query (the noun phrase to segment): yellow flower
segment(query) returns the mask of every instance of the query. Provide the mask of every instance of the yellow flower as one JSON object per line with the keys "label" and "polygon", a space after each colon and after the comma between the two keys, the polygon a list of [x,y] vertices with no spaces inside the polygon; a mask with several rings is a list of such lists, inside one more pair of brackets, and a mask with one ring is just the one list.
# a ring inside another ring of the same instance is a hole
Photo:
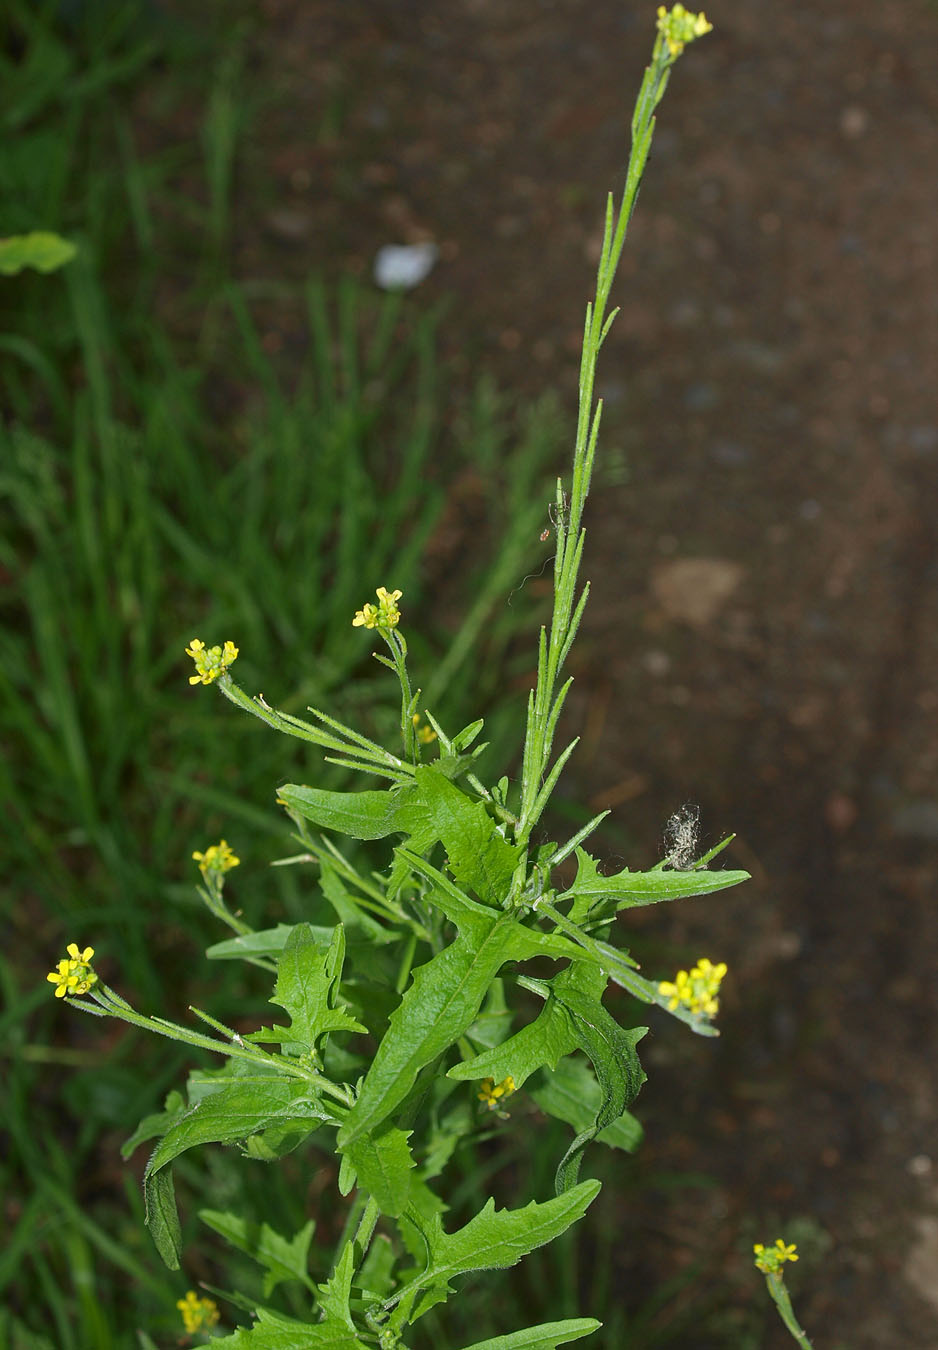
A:
{"label": "yellow flower", "polygon": [[222,875],[240,864],[240,860],[223,838],[218,844],[210,846],[203,852],[195,851],[192,855],[193,859],[198,862],[203,878],[209,874]]}
{"label": "yellow flower", "polygon": [[202,641],[197,638],[192,640],[191,645],[185,649],[187,655],[191,657],[195,663],[197,673],[189,678],[190,685],[200,683],[208,685],[220,676],[227,674],[228,669],[238,657],[239,649],[230,641],[226,641],[223,647],[217,646],[207,649]]}
{"label": "yellow flower", "polygon": [[767,1248],[761,1243],[754,1244],[755,1266],[765,1274],[778,1274],[786,1261],[796,1262],[799,1258],[795,1244],[787,1244],[779,1237],[771,1248]]}
{"label": "yellow flower", "polygon": [[396,602],[402,597],[402,591],[396,590],[389,592],[383,587],[378,587],[376,592],[379,602],[378,606],[367,602],[361,610],[357,611],[352,621],[353,626],[363,626],[370,629],[379,628],[390,629],[397,626],[401,616]]}
{"label": "yellow flower", "polygon": [[85,995],[97,981],[97,977],[91,968],[90,963],[94,954],[94,949],[90,947],[80,950],[75,942],[67,945],[68,958],[59,961],[55,970],[47,974],[46,980],[55,985],[55,997],[60,998]]}
{"label": "yellow flower", "polygon": [[412,723],[416,729],[416,734],[417,740],[424,744],[428,744],[437,739],[437,734],[430,725],[419,726],[421,719],[419,714],[415,713],[412,718]]}
{"label": "yellow flower", "polygon": [[658,982],[658,991],[667,1001],[666,1005],[670,1011],[674,1011],[680,1006],[686,1007],[691,1013],[711,1018],[715,1017],[719,1009],[718,993],[722,981],[727,972],[726,963],[713,964],[708,958],[702,957],[690,971],[679,970],[673,982],[665,981]]}
{"label": "yellow flower", "polygon": [[686,44],[711,31],[714,26],[707,21],[705,12],[696,13],[686,10],[683,4],[677,3],[669,10],[663,5],[659,6],[657,13],[657,28],[664,38],[671,57],[679,56]]}
{"label": "yellow flower", "polygon": [[184,1299],[177,1300],[176,1307],[180,1310],[186,1332],[191,1334],[216,1325],[219,1320],[219,1312],[216,1304],[211,1298],[199,1298],[194,1290],[189,1290]]}
{"label": "yellow flower", "polygon": [[515,1090],[514,1078],[509,1075],[497,1085],[494,1079],[490,1077],[483,1079],[480,1084],[480,1089],[478,1093],[478,1099],[486,1105],[489,1110],[496,1110],[500,1103],[500,1099],[512,1095]]}

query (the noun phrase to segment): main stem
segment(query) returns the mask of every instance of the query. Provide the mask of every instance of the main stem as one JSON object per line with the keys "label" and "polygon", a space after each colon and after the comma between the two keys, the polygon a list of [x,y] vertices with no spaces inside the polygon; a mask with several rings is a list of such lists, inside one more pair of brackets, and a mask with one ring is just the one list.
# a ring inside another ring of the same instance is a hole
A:
{"label": "main stem", "polygon": [[587,306],[579,381],[578,413],[570,500],[558,479],[554,511],[557,546],[554,563],[554,600],[549,632],[541,628],[536,685],[529,698],[522,773],[522,799],[516,841],[525,846],[550,794],[543,791],[556,727],[569,686],[569,680],[557,691],[558,678],[582,617],[589,590],[588,582],[577,600],[576,589],[585,536],[581,521],[589,490],[603,401],[594,402],[594,384],[599,351],[618,310],[606,317],[606,309],[650,147],[655,123],[654,112],[663,95],[674,58],[659,34],[641,86],[632,119],[632,143],[622,198],[616,214],[611,193],[608,198],[602,251],[598,267],[595,300]]}

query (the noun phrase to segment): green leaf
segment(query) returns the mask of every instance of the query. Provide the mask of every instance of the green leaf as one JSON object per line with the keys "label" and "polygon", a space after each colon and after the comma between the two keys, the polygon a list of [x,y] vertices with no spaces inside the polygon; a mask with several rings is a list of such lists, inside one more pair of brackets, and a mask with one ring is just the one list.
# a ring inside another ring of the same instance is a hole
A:
{"label": "green leaf", "polygon": [[356,1267],[358,1254],[354,1240],[351,1236],[345,1244],[331,1276],[318,1292],[318,1304],[327,1316],[355,1331],[354,1325],[349,1307],[352,1280]]}
{"label": "green leaf", "polygon": [[343,882],[337,870],[327,857],[321,855],[318,860],[320,869],[320,885],[324,895],[335,911],[338,918],[352,936],[358,933],[363,940],[380,944],[394,941],[398,936],[396,931],[381,924],[361,907],[356,896]]}
{"label": "green leaf", "polygon": [[199,1219],[233,1245],[265,1268],[263,1295],[266,1299],[278,1284],[287,1280],[298,1280],[314,1292],[316,1287],[308,1272],[308,1254],[315,1226],[312,1219],[291,1239],[285,1238],[266,1223],[257,1224],[226,1212],[206,1209],[199,1212]]}
{"label": "green leaf", "polygon": [[459,933],[451,944],[413,972],[412,981],[394,1012],[355,1102],[338,1134],[339,1148],[346,1152],[357,1138],[380,1125],[408,1095],[420,1071],[450,1047],[474,1021],[491,982],[505,962],[526,960],[539,955],[585,959],[584,952],[565,938],[525,927],[508,912],[497,913],[465,896],[448,878],[409,850],[401,848],[397,852],[435,887],[426,897],[458,925]]}
{"label": "green leaf", "polygon": [[230,1336],[211,1341],[216,1350],[368,1350],[356,1334],[340,1321],[330,1317],[324,1321],[313,1324],[297,1321],[262,1308],[257,1311],[257,1323],[249,1328],[241,1328]]}
{"label": "green leaf", "polygon": [[578,1044],[570,1013],[551,993],[536,1019],[498,1046],[450,1068],[448,1077],[463,1081],[491,1077],[500,1082],[509,1075],[513,1078],[516,1089],[520,1088],[528,1077],[544,1065],[554,1068],[563,1057],[571,1054]]}
{"label": "green leaf", "polygon": [[0,238],[0,275],[15,275],[27,267],[43,273],[50,273],[70,261],[76,254],[77,250],[74,244],[51,232],[38,231],[23,235]]}
{"label": "green leaf", "polygon": [[[258,957],[279,957],[297,925],[279,924],[273,928],[237,936],[217,943],[207,949],[206,954],[209,959],[228,959]],[[305,925],[310,928],[316,941],[324,946],[331,942],[334,931],[332,927]]]}
{"label": "green leaf", "polygon": [[409,786],[399,792],[390,791],[336,792],[290,784],[278,789],[278,795],[286,804],[289,809],[309,820],[319,828],[335,831],[357,840],[376,840],[401,831],[399,816],[402,804],[409,802],[414,790]]}
{"label": "green leaf", "polygon": [[511,1267],[536,1248],[554,1240],[582,1216],[600,1189],[600,1182],[593,1180],[581,1184],[545,1203],[531,1202],[521,1209],[496,1211],[494,1199],[489,1199],[483,1209],[462,1228],[451,1234],[445,1233],[438,1215],[426,1222],[412,1208],[407,1215],[421,1232],[426,1248],[426,1266],[402,1292],[401,1303],[392,1320],[397,1328],[421,1315],[426,1306],[415,1306],[420,1291],[447,1286],[451,1279],[469,1271]]}
{"label": "green leaf", "polygon": [[506,1003],[503,979],[497,978],[492,982],[481,1011],[466,1033],[473,1043],[491,1049],[501,1044],[509,1034],[513,1017],[513,1013]]}
{"label": "green leaf", "polygon": [[[448,855],[449,869],[460,884],[474,890],[484,901],[498,905],[505,899],[521,850],[507,841],[502,831],[480,802],[474,801],[430,765],[416,768],[416,790],[400,817],[414,838],[426,838],[431,831],[434,839],[441,840]],[[412,851],[424,851],[412,842]]]}
{"label": "green leaf", "polygon": [[409,1093],[421,1069],[445,1051],[463,1033],[477,1014],[489,984],[507,958],[511,919],[494,917],[476,920],[446,948],[413,972],[412,982],[392,1016],[358,1096],[339,1133],[338,1146],[347,1152],[358,1138],[380,1125]]}
{"label": "green leaf", "polygon": [[172,1169],[166,1168],[155,1175],[148,1174],[144,1181],[145,1223],[149,1230],[158,1252],[167,1267],[172,1270],[179,1270],[182,1247],[181,1230],[175,1200]]}
{"label": "green leaf", "polygon": [[255,1078],[238,1080],[196,1102],[178,1122],[168,1130],[148,1161],[146,1176],[153,1176],[184,1151],[207,1142],[227,1144],[243,1140],[274,1125],[295,1124],[297,1128],[310,1128],[314,1122],[333,1120],[332,1115],[311,1092],[311,1085],[275,1074],[259,1075]]}
{"label": "green leaf", "polygon": [[[528,1089],[539,1108],[547,1114],[572,1126],[577,1135],[589,1130],[595,1121],[602,1102],[602,1092],[586,1061],[578,1058],[568,1058],[561,1061],[554,1072],[543,1076],[543,1081]],[[622,1116],[600,1131],[595,1138],[601,1142],[628,1152],[634,1151],[641,1142],[643,1132],[640,1123],[626,1110]]]}
{"label": "green leaf", "polygon": [[[490,903],[500,903],[504,898],[521,850],[509,843],[481,803],[470,798],[452,783],[438,765],[417,766],[414,783],[402,789],[352,793],[339,793],[289,784],[278,793],[288,807],[311,821],[319,828],[337,830],[355,839],[374,840],[398,833],[408,836],[410,848],[416,854],[426,853],[439,840],[445,845],[454,877]],[[395,872],[388,890],[394,894],[402,878]]]}
{"label": "green leaf", "polygon": [[559,1346],[582,1338],[601,1328],[602,1323],[592,1318],[579,1318],[530,1327],[524,1330],[474,1343],[465,1350],[555,1350]]}
{"label": "green leaf", "polygon": [[301,1043],[308,1053],[316,1050],[319,1039],[331,1032],[346,1031],[366,1033],[367,1029],[342,1008],[335,1006],[345,953],[344,931],[341,923],[334,929],[329,947],[325,948],[317,942],[310,924],[299,924],[295,928],[278,961],[278,973],[274,995],[270,1001],[284,1008],[291,1018],[289,1041]]}
{"label": "green leaf", "polygon": [[126,1161],[141,1143],[164,1134],[173,1126],[179,1122],[188,1110],[182,1094],[174,1089],[166,1096],[163,1112],[150,1114],[142,1119],[133,1133],[121,1147],[121,1155]]}
{"label": "green leaf", "polygon": [[746,871],[674,870],[655,869],[648,872],[631,872],[627,869],[608,877],[600,875],[596,860],[583,849],[576,848],[578,871],[573,885],[558,898],[558,903],[569,899],[575,903],[568,916],[575,922],[582,922],[597,903],[604,901],[611,902],[603,908],[609,912],[711,893],[740,883],[750,878]]}
{"label": "green leaf", "polygon": [[571,1015],[574,1033],[580,1046],[593,1062],[602,1096],[595,1119],[577,1135],[557,1169],[555,1184],[559,1193],[575,1184],[583,1152],[587,1145],[603,1130],[619,1120],[646,1078],[634,1048],[648,1028],[622,1029],[601,1002],[606,977],[590,966],[570,964],[553,982],[554,993]]}
{"label": "green leaf", "polygon": [[372,1196],[382,1213],[394,1217],[400,1216],[408,1202],[411,1178],[410,1173],[415,1163],[407,1142],[412,1132],[386,1126],[373,1133],[361,1136],[349,1148],[348,1155],[357,1173],[358,1185]]}

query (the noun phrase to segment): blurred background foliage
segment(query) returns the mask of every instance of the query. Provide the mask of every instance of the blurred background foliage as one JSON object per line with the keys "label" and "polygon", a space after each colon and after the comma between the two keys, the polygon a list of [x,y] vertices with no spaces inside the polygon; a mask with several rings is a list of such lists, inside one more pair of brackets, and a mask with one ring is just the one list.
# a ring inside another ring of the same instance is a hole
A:
{"label": "blurred background foliage", "polygon": [[[245,991],[241,969],[203,969],[200,948],[220,936],[196,897],[191,852],[225,834],[245,864],[231,884],[248,919],[261,925],[309,917],[314,887],[295,870],[266,867],[291,846],[272,796],[279,781],[338,775],[293,741],[275,738],[203,689],[189,690],[184,646],[194,636],[240,644],[239,681],[294,713],[313,702],[379,736],[394,735],[394,691],[350,617],[381,583],[402,589],[415,674],[445,726],[484,712],[501,761],[519,742],[520,720],[509,641],[517,613],[504,600],[528,570],[564,429],[550,402],[512,410],[490,380],[455,407],[434,353],[441,313],[351,279],[310,277],[304,286],[234,277],[229,261],[231,203],[241,136],[262,99],[245,68],[243,36],[252,6],[204,6],[184,22],[147,3],[10,3],[0,19],[0,170],[4,235],[54,229],[78,245],[77,257],[57,274],[4,278],[0,447],[0,820],[6,936],[2,958],[6,1149],[2,1181],[8,1239],[0,1260],[0,1344],[76,1348],[129,1346],[132,1329],[175,1338],[182,1283],[162,1269],[145,1231],[135,1174],[118,1160],[119,1142],[183,1075],[186,1055],[64,1014],[42,978],[67,940],[96,945],[104,974],[144,1007],[177,1015],[201,998],[250,1022],[270,994],[261,981]],[[292,1232],[304,1222],[311,1184],[298,1170],[251,1167],[218,1150],[185,1171],[199,1204],[241,1205]],[[284,354],[267,351],[259,317],[271,292],[303,309],[303,342]],[[161,145],[138,145],[132,107],[144,95],[168,128]],[[199,139],[172,136],[173,110],[198,100]],[[203,1229],[191,1278],[221,1278]],[[327,1251],[336,1235],[324,1197],[319,1229]],[[479,1196],[485,1180],[468,1172],[463,1185]],[[452,545],[470,528],[471,555]]]}

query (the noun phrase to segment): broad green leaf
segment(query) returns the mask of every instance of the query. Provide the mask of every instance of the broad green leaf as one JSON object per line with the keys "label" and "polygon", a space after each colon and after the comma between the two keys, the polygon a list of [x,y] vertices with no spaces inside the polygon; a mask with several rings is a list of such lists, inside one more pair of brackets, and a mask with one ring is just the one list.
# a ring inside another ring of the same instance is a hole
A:
{"label": "broad green leaf", "polygon": [[315,1226],[314,1221],[310,1219],[291,1240],[284,1237],[266,1223],[257,1224],[226,1212],[206,1209],[199,1212],[199,1218],[236,1248],[246,1254],[265,1268],[263,1294],[266,1299],[278,1284],[287,1280],[299,1280],[309,1289],[315,1291],[315,1285],[308,1273],[308,1254]]}
{"label": "broad green leaf", "polygon": [[257,1311],[257,1323],[249,1328],[241,1328],[230,1336],[211,1341],[215,1350],[369,1350],[348,1327],[331,1317],[315,1324],[300,1322],[262,1308]]}
{"label": "broad green leaf", "polygon": [[278,961],[278,973],[274,995],[270,1001],[285,1009],[290,1017],[289,1040],[301,1043],[308,1052],[316,1050],[319,1039],[330,1032],[347,1031],[366,1033],[367,1029],[342,1008],[335,1006],[345,953],[344,929],[340,923],[333,931],[331,944],[326,949],[317,942],[309,924],[299,924],[295,928]]}
{"label": "broad green leaf", "polygon": [[602,1323],[592,1318],[580,1318],[530,1327],[524,1330],[488,1339],[483,1342],[476,1342],[465,1350],[555,1350],[559,1346],[582,1338],[601,1328]]}
{"label": "broad green leaf", "polygon": [[491,1077],[500,1082],[509,1075],[513,1078],[516,1089],[521,1087],[529,1076],[544,1065],[554,1068],[563,1057],[572,1053],[578,1043],[573,1027],[571,1016],[565,1007],[551,993],[537,1019],[496,1047],[450,1068],[448,1077],[463,1081]]}
{"label": "broad green leaf", "polygon": [[[447,853],[449,870],[460,884],[474,890],[484,901],[498,905],[505,899],[520,853],[520,848],[509,844],[481,803],[473,800],[431,766],[423,766],[416,769],[416,790],[399,817],[414,838],[426,838],[429,833],[442,842]],[[412,842],[412,851],[424,851]]]}
{"label": "broad green leaf", "polygon": [[746,871],[674,870],[654,870],[647,872],[631,872],[627,869],[608,877],[600,875],[596,860],[581,848],[576,848],[578,871],[573,885],[558,898],[558,903],[568,900],[575,902],[568,916],[575,922],[582,922],[596,904],[602,901],[612,902],[605,907],[610,911],[708,894],[740,883],[750,878]]}
{"label": "broad green leaf", "polygon": [[394,1217],[400,1215],[408,1202],[412,1169],[415,1163],[407,1142],[412,1132],[386,1126],[358,1138],[349,1148],[348,1155],[357,1173],[358,1185],[372,1196],[382,1213]]}
{"label": "broad green leaf", "polygon": [[296,1120],[269,1127],[262,1132],[248,1137],[241,1145],[245,1156],[263,1162],[276,1162],[293,1151],[311,1135],[318,1126],[319,1122],[297,1122]]}
{"label": "broad green leaf", "polygon": [[338,832],[357,840],[376,840],[402,830],[398,821],[401,805],[409,801],[414,789],[410,786],[399,792],[389,791],[337,792],[290,784],[278,789],[278,795],[286,804],[289,809],[309,820],[319,828]]}
{"label": "broad green leaf", "polygon": [[182,1094],[174,1089],[166,1096],[163,1112],[150,1114],[142,1119],[133,1133],[121,1147],[121,1155],[125,1160],[131,1156],[139,1144],[166,1133],[168,1129],[178,1123],[186,1113],[188,1109]]}
{"label": "broad green leaf", "polygon": [[[288,942],[296,926],[291,924],[279,924],[273,928],[237,936],[217,943],[207,949],[206,954],[209,959],[227,959],[257,957],[278,957]],[[311,930],[316,941],[324,946],[331,942],[334,931],[332,927],[307,925]]]}
{"label": "broad green leaf", "polygon": [[[355,839],[374,840],[398,833],[408,836],[410,849],[417,854],[425,853],[438,841],[442,841],[457,879],[492,904],[503,900],[521,850],[509,844],[481,803],[473,800],[448,780],[440,765],[418,766],[413,783],[400,790],[340,793],[294,785],[283,787],[279,794],[288,807],[323,829],[337,830]],[[398,864],[389,884],[389,893],[396,892],[402,875]]]}
{"label": "broad green leaf", "polygon": [[[543,1081],[527,1089],[539,1108],[547,1114],[572,1126],[577,1135],[589,1130],[595,1121],[602,1102],[602,1092],[592,1071],[583,1059],[568,1058],[561,1061],[554,1072],[543,1075]],[[596,1137],[601,1142],[628,1152],[634,1151],[640,1144],[643,1132],[640,1123],[626,1110],[622,1116],[599,1132]]]}
{"label": "broad green leaf", "polygon": [[172,1270],[179,1270],[182,1247],[181,1230],[175,1200],[172,1168],[166,1168],[157,1173],[145,1175],[144,1183],[145,1221],[158,1252],[167,1267]]}
{"label": "broad green leaf", "polygon": [[295,1124],[297,1128],[309,1128],[314,1122],[332,1120],[332,1115],[311,1092],[311,1086],[300,1080],[269,1074],[250,1079],[233,1080],[230,1085],[201,1099],[169,1130],[157,1146],[147,1165],[147,1176],[153,1176],[184,1151],[201,1144],[212,1142],[226,1144],[243,1140],[274,1125]]}
{"label": "broad green leaf", "polygon": [[451,944],[413,972],[412,982],[394,1013],[355,1102],[338,1134],[339,1148],[346,1152],[355,1140],[384,1121],[410,1092],[420,1071],[450,1047],[474,1021],[491,982],[505,962],[526,960],[539,955],[584,958],[584,952],[565,938],[522,926],[509,912],[496,913],[463,895],[447,877],[405,848],[397,851],[433,884],[434,890],[425,897],[456,923],[460,932]]}
{"label": "broad green leaf", "polygon": [[554,1240],[582,1216],[600,1189],[600,1182],[594,1180],[584,1182],[543,1204],[533,1201],[521,1209],[496,1211],[494,1199],[489,1199],[483,1209],[462,1228],[451,1234],[444,1232],[440,1218],[436,1215],[427,1222],[410,1210],[409,1216],[421,1233],[426,1247],[426,1266],[402,1292],[401,1304],[392,1321],[398,1326],[427,1310],[414,1304],[421,1291],[447,1285],[452,1278],[469,1271],[511,1267],[536,1248]]}
{"label": "broad green leaf", "polygon": [[23,235],[0,238],[0,275],[14,275],[28,267],[43,273],[49,273],[61,267],[75,256],[77,250],[74,244],[51,232],[37,231]]}
{"label": "broad green leaf", "polygon": [[358,1138],[380,1125],[408,1095],[421,1069],[444,1052],[463,1033],[477,1015],[487,988],[506,958],[512,920],[506,916],[472,920],[449,946],[413,972],[412,982],[392,1016],[358,1096],[339,1133],[338,1145],[347,1152]]}

